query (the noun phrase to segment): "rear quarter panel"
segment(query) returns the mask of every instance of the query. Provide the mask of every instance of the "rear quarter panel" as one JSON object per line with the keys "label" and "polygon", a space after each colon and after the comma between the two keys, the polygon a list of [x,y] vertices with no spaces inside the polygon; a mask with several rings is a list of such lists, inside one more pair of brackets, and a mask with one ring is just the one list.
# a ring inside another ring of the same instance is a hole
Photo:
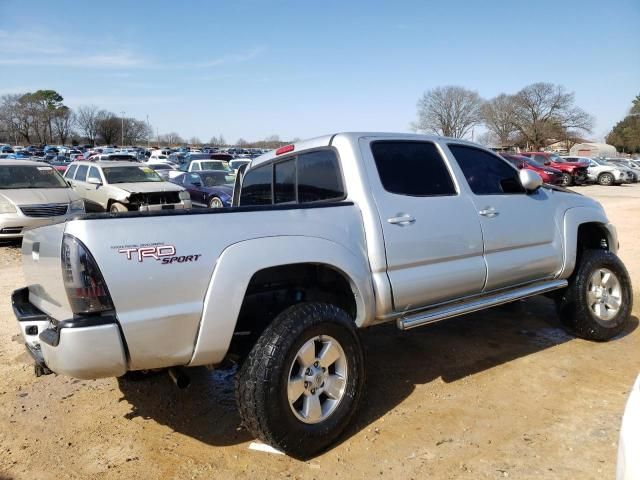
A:
{"label": "rear quarter panel", "polygon": [[[230,246],[246,240],[292,236],[321,238],[341,245],[367,266],[362,221],[356,206],[347,204],[339,207],[245,212],[222,211],[203,214],[112,218],[68,222],[67,232],[85,243],[95,258],[107,283],[130,353],[130,370],[185,364],[191,359],[203,314],[205,298],[220,255]],[[238,301],[238,291],[260,266],[269,265],[269,252],[262,248],[259,239],[245,258],[246,269],[239,273],[230,272],[214,281],[222,288],[222,301]],[[169,263],[151,258],[138,258],[135,253],[127,254],[127,250],[148,246],[168,246],[176,250],[172,257],[186,259]],[[228,310],[220,309],[220,315],[209,316],[207,322],[235,323],[236,318],[227,318]],[[308,248],[307,257],[313,259],[313,250],[303,245],[299,248]],[[283,241],[283,251],[290,252]]]}

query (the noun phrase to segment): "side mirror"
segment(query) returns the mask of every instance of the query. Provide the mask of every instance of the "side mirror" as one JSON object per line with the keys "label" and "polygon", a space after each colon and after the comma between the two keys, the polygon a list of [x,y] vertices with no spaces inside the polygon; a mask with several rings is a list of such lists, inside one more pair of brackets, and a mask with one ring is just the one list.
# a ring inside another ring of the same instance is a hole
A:
{"label": "side mirror", "polygon": [[522,185],[524,189],[528,192],[533,192],[537,190],[541,186],[543,182],[541,176],[537,173],[531,170],[525,169],[519,170],[519,178]]}
{"label": "side mirror", "polygon": [[548,160],[547,159],[544,163],[545,166],[547,166],[551,165],[551,162]]}
{"label": "side mirror", "polygon": [[94,177],[90,177],[87,179],[87,183],[95,185],[102,185],[102,181],[98,178]]}
{"label": "side mirror", "polygon": [[192,184],[192,185],[198,187],[202,187],[202,183],[200,182],[195,182],[193,183]]}

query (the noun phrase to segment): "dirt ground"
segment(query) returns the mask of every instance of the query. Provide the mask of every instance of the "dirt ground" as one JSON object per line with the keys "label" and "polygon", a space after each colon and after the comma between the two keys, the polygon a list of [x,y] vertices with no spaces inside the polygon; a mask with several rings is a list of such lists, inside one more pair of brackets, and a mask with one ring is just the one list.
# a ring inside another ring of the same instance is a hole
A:
{"label": "dirt ground", "polygon": [[248,449],[252,438],[240,425],[233,398],[233,371],[195,370],[190,389],[179,391],[165,374],[135,382],[118,379],[83,381],[52,375],[38,378],[18,338],[9,298],[11,290],[24,285],[17,246],[0,247],[0,479],[124,478],[392,478],[514,478],[593,479],[614,478],[619,424],[629,390],[640,371],[640,295],[640,185],[616,187],[580,187],[579,192],[597,197],[618,229],[622,256],[635,283],[636,300],[630,329],[610,343],[593,343],[572,338],[561,329],[549,299],[537,298],[404,333],[386,326],[364,332],[368,376],[367,395],[353,425],[334,449],[308,462]]}

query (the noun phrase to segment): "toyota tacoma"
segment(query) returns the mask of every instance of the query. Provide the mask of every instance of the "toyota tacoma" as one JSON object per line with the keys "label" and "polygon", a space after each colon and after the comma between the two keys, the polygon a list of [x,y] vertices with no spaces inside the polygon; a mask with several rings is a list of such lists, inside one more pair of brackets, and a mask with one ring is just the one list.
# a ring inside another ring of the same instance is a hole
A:
{"label": "toyota tacoma", "polygon": [[128,372],[167,368],[224,365],[228,359],[238,363],[236,395],[242,420],[252,435],[297,458],[307,458],[331,446],[352,419],[361,400],[366,372],[358,330],[393,321],[402,331],[543,293],[554,299],[562,322],[579,337],[597,341],[609,340],[624,330],[630,317],[632,294],[629,275],[617,255],[618,238],[601,205],[592,199],[543,182],[533,170],[518,170],[489,150],[463,140],[431,136],[371,133],[338,133],[286,146],[257,158],[238,172],[232,209],[84,214],[25,233],[22,252],[27,285],[13,293],[13,306],[26,345],[35,360],[37,374],[53,372],[83,379],[124,375]]}

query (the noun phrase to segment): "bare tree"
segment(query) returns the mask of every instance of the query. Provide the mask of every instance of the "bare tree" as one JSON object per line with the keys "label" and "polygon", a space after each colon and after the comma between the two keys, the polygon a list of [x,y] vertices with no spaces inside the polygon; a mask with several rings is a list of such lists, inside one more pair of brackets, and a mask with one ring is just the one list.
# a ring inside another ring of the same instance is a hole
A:
{"label": "bare tree", "polygon": [[496,97],[486,102],[482,107],[483,122],[486,128],[494,135],[501,146],[508,146],[514,141],[514,137],[518,130],[515,103],[515,97],[505,94],[501,94]]}
{"label": "bare tree", "polygon": [[98,134],[98,127],[100,120],[106,117],[106,111],[99,109],[96,105],[78,106],[76,113],[76,126],[81,134],[86,137],[91,144],[95,145],[96,138]]}
{"label": "bare tree", "polygon": [[199,145],[202,143],[200,139],[198,137],[194,136],[189,139],[188,144],[193,145]]}
{"label": "bare tree", "polygon": [[249,143],[248,141],[241,137],[236,141],[235,145],[239,147],[246,147],[250,144]]}
{"label": "bare tree", "polygon": [[514,102],[516,122],[520,135],[530,148],[537,149],[545,146],[548,139],[566,138],[568,131],[579,132],[579,131],[590,132],[593,124],[593,117],[574,104],[574,94],[566,91],[563,86],[540,82],[528,86],[524,88],[514,96]]}
{"label": "bare tree", "polygon": [[134,119],[135,118],[129,118],[120,123],[124,125],[124,135],[120,137],[124,139],[125,144],[130,145],[134,145],[145,142],[152,134],[151,130],[146,121]]}
{"label": "bare tree", "polygon": [[481,109],[483,102],[478,93],[458,86],[447,86],[435,88],[424,93],[417,103],[417,122],[412,126],[417,130],[434,133],[455,138],[463,138],[477,125],[482,121],[482,114]]}
{"label": "bare tree", "polygon": [[121,119],[111,112],[105,112],[98,121],[97,130],[97,138],[101,138],[106,145],[112,145],[119,141],[121,137]]}

